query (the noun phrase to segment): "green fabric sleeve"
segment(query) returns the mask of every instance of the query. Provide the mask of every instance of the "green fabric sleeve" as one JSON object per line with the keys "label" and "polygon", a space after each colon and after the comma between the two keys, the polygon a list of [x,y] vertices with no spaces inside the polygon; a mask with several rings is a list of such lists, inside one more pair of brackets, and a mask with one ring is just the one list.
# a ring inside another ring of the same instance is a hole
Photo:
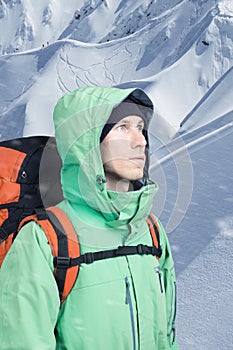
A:
{"label": "green fabric sleeve", "polygon": [[23,227],[14,242],[4,261],[0,273],[0,344],[1,350],[55,350],[56,346],[54,331],[60,306],[60,303],[57,286],[53,274],[53,260],[51,250],[44,233],[37,223],[31,222]]}

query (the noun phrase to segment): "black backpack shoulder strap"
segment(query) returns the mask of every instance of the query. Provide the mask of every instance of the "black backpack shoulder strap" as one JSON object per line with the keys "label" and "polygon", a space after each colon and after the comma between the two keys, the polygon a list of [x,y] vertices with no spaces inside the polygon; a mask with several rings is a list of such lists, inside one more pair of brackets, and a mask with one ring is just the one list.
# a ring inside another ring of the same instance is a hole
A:
{"label": "black backpack shoulder strap", "polygon": [[152,213],[150,213],[146,220],[147,223],[149,227],[150,233],[152,238],[153,244],[158,250],[157,260],[158,259],[160,258],[162,254],[162,250],[160,244],[160,236],[159,227],[157,221],[155,217]]}
{"label": "black backpack shoulder strap", "polygon": [[44,209],[35,209],[36,214],[27,217],[21,222],[19,229],[28,222],[33,220],[39,224],[45,233],[51,248],[54,259],[56,263],[54,270],[54,276],[58,287],[61,304],[63,303],[71,290],[78,276],[79,270],[79,265],[71,266],[70,262],[72,259],[80,256],[80,246],[76,232],[70,220],[63,210],[57,207],[51,207],[46,210]]}

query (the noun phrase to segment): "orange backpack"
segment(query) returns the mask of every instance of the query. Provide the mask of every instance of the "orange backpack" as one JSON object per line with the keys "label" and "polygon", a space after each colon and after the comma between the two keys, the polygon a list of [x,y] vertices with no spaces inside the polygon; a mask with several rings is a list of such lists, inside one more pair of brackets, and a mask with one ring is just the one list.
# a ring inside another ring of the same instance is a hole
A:
{"label": "orange backpack", "polygon": [[[142,255],[144,254],[156,256],[158,260],[162,253],[159,241],[159,230],[158,225],[154,216],[151,213],[146,220],[149,227],[153,245],[151,246],[140,244],[136,246],[120,246],[116,249],[81,254],[78,236],[71,222],[66,214],[60,208],[53,206],[63,199],[60,182],[60,177],[61,161],[57,151],[54,138],[50,138],[42,136],[36,136],[32,137],[0,142],[0,267],[14,239],[21,227],[30,221],[36,221],[42,228],[49,242],[54,259],[54,274],[58,287],[61,303],[64,301],[71,290],[77,278],[79,271],[79,266],[84,263],[89,264],[99,260],[137,254]],[[50,205],[49,209],[44,208]],[[42,156],[44,152],[47,156]]]}
{"label": "orange backpack", "polygon": [[42,208],[48,206],[55,205],[63,199],[60,182],[60,178],[61,160],[58,154],[56,146],[55,139],[43,136],[32,136],[34,137],[21,138],[0,142],[0,267],[7,252],[12,244],[15,233],[16,234],[20,221],[25,217],[33,213],[35,208]]}

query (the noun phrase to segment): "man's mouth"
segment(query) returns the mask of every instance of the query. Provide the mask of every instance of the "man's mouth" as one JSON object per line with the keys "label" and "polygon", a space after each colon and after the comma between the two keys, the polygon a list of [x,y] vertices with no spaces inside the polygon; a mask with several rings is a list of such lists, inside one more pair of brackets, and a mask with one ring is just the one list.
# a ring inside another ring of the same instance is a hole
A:
{"label": "man's mouth", "polygon": [[145,156],[137,156],[129,158],[130,161],[138,163],[144,163],[145,161]]}

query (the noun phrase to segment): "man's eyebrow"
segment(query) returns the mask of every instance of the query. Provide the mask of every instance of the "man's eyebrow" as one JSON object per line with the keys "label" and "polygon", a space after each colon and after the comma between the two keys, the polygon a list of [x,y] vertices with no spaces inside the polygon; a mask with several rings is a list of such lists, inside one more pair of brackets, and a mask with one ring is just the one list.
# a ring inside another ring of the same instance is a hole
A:
{"label": "man's eyebrow", "polygon": [[126,118],[124,118],[120,120],[117,122],[117,124],[122,123],[128,123],[129,125],[130,121]]}
{"label": "man's eyebrow", "polygon": [[143,124],[144,126],[145,123],[143,119],[142,119],[137,123],[139,124]]}
{"label": "man's eyebrow", "polygon": [[[117,124],[118,124],[122,123],[131,124],[132,122],[126,118],[124,118],[117,122]],[[144,126],[145,123],[143,119],[140,120],[136,123],[139,124],[143,124]]]}

